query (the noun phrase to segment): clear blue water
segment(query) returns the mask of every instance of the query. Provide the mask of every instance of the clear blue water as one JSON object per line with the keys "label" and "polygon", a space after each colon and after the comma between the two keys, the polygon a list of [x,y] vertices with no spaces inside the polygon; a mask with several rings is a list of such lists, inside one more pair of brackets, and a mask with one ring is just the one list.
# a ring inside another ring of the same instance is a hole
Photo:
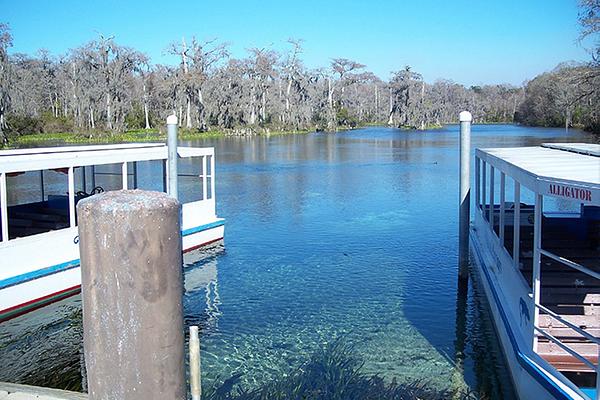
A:
{"label": "clear blue water", "polygon": [[[441,130],[418,132],[384,128],[365,128],[347,132],[247,138],[217,139],[192,143],[216,147],[218,215],[227,219],[225,244],[202,256],[201,260],[187,260],[185,306],[186,323],[201,325],[203,383],[207,387],[240,373],[240,384],[251,389],[294,373],[315,352],[338,338],[352,345],[356,354],[365,361],[363,372],[401,381],[423,380],[438,388],[471,389],[493,398],[512,398],[512,389],[484,303],[471,286],[465,299],[457,294],[458,126],[448,126]],[[78,297],[0,325],[0,358],[3,362],[0,379],[73,388],[79,386],[81,324]],[[529,128],[506,125],[473,126],[473,147],[536,145],[546,141],[595,141],[592,137],[575,130]],[[23,358],[39,360],[44,367],[34,368]],[[32,344],[44,341],[40,349]]]}

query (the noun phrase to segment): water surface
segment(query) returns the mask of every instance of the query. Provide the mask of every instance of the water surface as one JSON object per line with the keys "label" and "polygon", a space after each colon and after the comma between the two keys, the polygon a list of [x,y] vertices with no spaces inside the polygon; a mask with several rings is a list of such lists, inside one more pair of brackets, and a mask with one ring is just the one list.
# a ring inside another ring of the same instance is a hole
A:
{"label": "water surface", "polygon": [[[458,126],[423,132],[370,127],[347,132],[265,137],[213,139],[190,144],[215,147],[218,215],[227,219],[225,245],[203,255],[199,261],[187,260],[185,305],[186,323],[201,325],[203,384],[209,386],[240,374],[239,383],[249,389],[292,374],[318,350],[339,339],[349,343],[364,362],[363,372],[401,381],[423,380],[438,388],[472,389],[492,398],[512,398],[512,390],[485,303],[470,286],[467,299],[457,294]],[[74,388],[80,387],[81,333],[80,301],[78,297],[0,325],[0,380]],[[595,139],[575,130],[529,128],[506,125],[473,126],[473,147],[536,145],[548,141],[591,141]]]}

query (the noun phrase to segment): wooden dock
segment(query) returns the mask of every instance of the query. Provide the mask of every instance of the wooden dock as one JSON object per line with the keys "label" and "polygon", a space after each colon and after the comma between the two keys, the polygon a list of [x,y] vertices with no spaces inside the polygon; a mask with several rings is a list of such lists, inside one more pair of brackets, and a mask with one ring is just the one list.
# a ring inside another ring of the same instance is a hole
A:
{"label": "wooden dock", "polygon": [[0,400],[88,400],[88,395],[84,393],[66,391],[62,390],[24,385],[0,382]]}

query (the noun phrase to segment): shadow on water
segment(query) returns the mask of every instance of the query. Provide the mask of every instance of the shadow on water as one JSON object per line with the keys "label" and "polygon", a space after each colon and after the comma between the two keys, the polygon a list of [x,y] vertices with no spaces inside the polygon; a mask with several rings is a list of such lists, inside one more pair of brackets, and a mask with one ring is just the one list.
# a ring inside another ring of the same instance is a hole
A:
{"label": "shadow on water", "polygon": [[11,382],[79,391],[82,387],[81,371],[83,330],[82,325],[81,298],[77,295],[69,299],[56,303],[34,312],[0,324],[0,358],[3,366],[0,370],[0,381]]}

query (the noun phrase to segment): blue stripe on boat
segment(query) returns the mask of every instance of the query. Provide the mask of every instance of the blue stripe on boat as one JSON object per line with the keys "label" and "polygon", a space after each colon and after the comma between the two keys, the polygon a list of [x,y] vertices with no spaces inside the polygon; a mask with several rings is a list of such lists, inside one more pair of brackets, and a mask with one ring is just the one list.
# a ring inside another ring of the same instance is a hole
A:
{"label": "blue stripe on boat", "polygon": [[555,399],[573,400],[573,397],[569,395],[553,381],[549,379],[547,375],[536,365],[532,362],[528,356],[522,353],[511,329],[510,324],[502,306],[497,293],[488,272],[477,244],[475,243],[474,248],[480,264],[492,293],[496,305],[510,340],[513,350],[520,365],[543,387],[551,393],[552,393]]}
{"label": "blue stripe on boat", "polygon": [[33,271],[23,274],[0,280],[0,290],[47,276],[72,269],[78,267],[80,263],[79,259],[74,260],[63,263],[45,268]]}
{"label": "blue stripe on boat", "polygon": [[[0,280],[0,290],[24,283],[61,272],[63,272],[78,267],[80,263],[79,259],[78,259],[48,267]],[[221,220],[189,229],[182,231],[182,236],[186,236],[203,231],[225,225],[225,220],[221,219]]]}
{"label": "blue stripe on boat", "polygon": [[221,220],[210,223],[196,227],[187,229],[182,231],[182,236],[186,236],[203,231],[214,228],[222,226],[225,224],[225,220],[221,218]]}

